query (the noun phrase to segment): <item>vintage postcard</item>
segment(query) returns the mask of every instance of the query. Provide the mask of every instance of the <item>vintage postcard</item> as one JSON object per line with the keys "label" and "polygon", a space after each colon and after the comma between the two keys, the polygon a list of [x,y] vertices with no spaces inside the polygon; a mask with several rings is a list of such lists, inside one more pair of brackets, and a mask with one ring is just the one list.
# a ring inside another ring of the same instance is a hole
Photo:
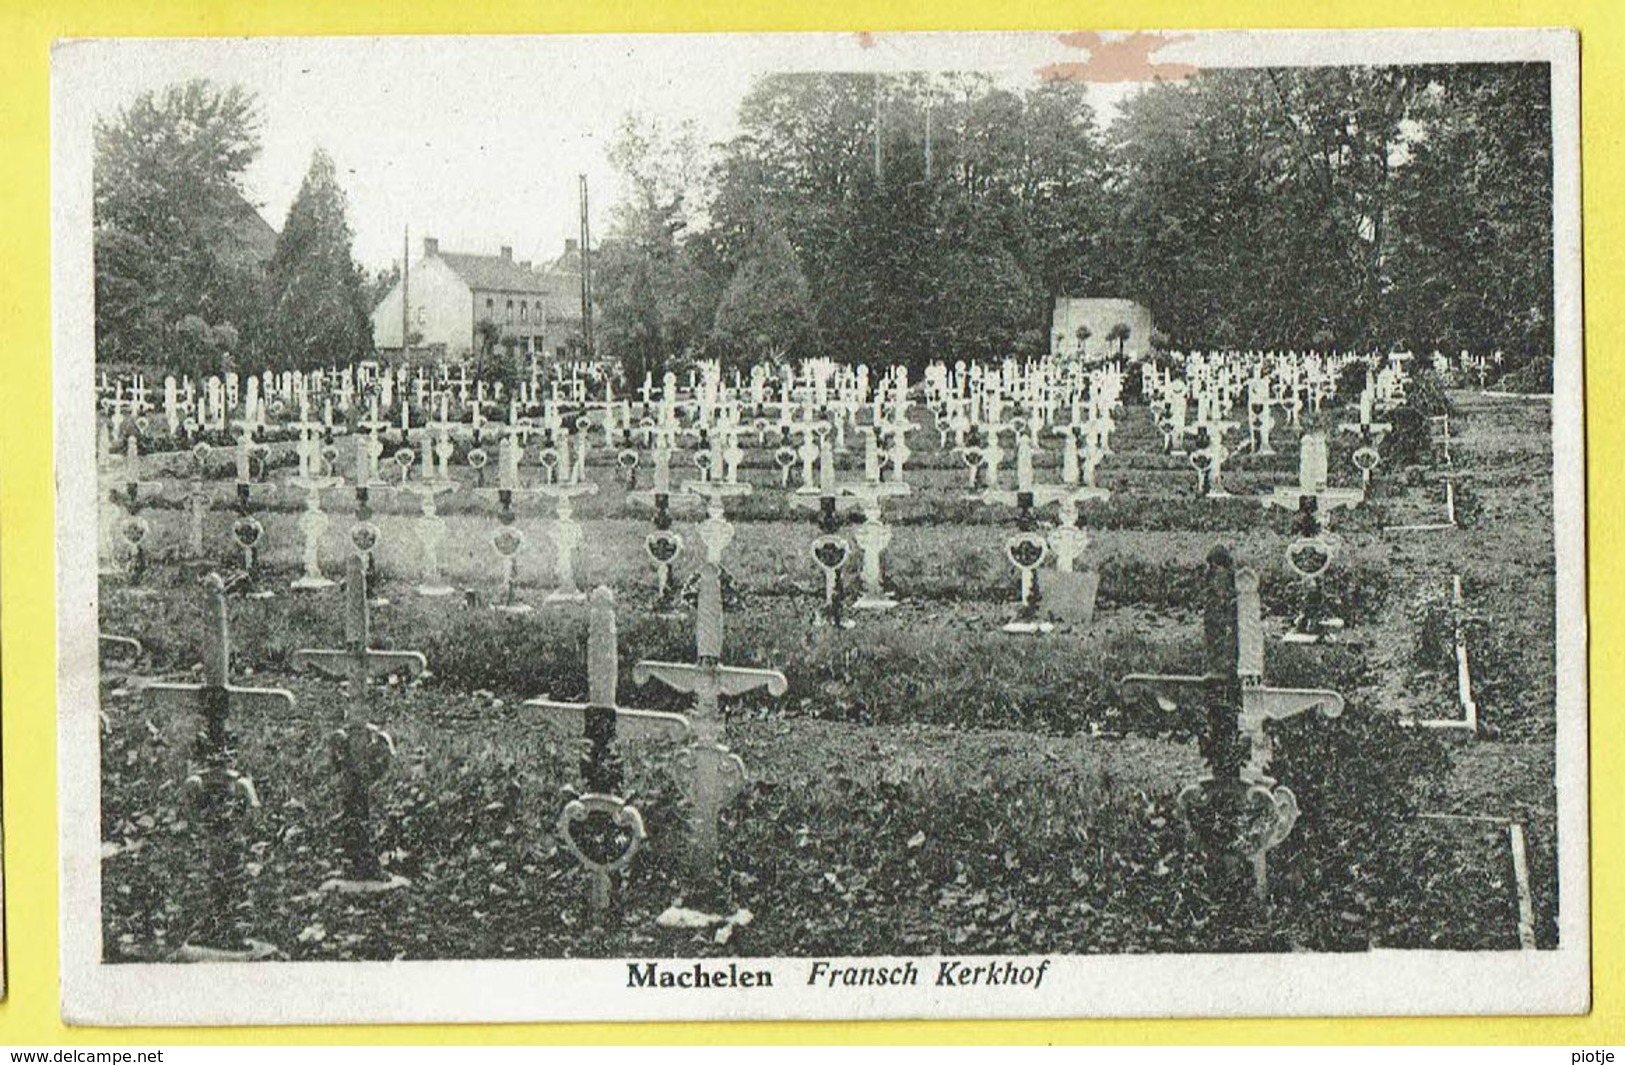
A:
{"label": "vintage postcard", "polygon": [[1057,33],[62,40],[53,52],[54,278],[64,1017],[85,1024],[1575,1013],[1590,1003],[1577,37],[1567,30]]}

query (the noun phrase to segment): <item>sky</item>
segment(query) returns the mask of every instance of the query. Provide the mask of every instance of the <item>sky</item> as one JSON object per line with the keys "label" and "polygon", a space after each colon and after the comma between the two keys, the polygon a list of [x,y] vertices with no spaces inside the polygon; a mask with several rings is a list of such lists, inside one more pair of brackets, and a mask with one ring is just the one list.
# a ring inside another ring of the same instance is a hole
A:
{"label": "sky", "polygon": [[759,75],[784,71],[937,72],[979,70],[1018,90],[1036,83],[1040,69],[1083,80],[1103,126],[1124,99],[1156,77],[1178,77],[1213,67],[1457,61],[1470,58],[1547,58],[1553,45],[1550,32],[1390,30],[1098,34],[1085,32],[467,37],[100,39],[60,43],[53,54],[53,97],[59,113],[113,116],[141,92],[197,77],[239,84],[257,94],[263,110],[262,153],[244,177],[249,197],[279,230],[318,145],[333,157],[348,198],[355,258],[371,271],[398,262],[407,226],[416,260],[424,236],[437,237],[443,250],[492,253],[509,244],[518,260],[549,261],[578,230],[577,174],[589,178],[594,242],[605,234],[617,188],[606,150],[628,112],[671,125],[690,120],[704,143],[725,142],[734,131],[738,105]]}
{"label": "sky", "polygon": [[[370,271],[398,261],[408,226],[415,262],[424,236],[438,237],[442,250],[493,253],[506,243],[520,260],[551,260],[578,231],[577,174],[588,175],[594,242],[605,233],[617,188],[606,154],[616,128],[629,111],[670,124],[692,120],[703,143],[723,142],[734,133],[738,105],[757,77],[770,71],[984,69],[1017,86],[1036,84],[1036,67],[1088,55],[1049,34],[909,35],[798,35],[428,38],[424,37],[97,41],[74,44],[71,85],[96,115],[111,116],[141,92],[196,77],[240,84],[258,95],[263,113],[262,152],[245,176],[249,197],[279,230],[318,145],[333,157],[348,198],[355,258]],[[1135,83],[1091,85],[1091,98],[1104,117]]]}

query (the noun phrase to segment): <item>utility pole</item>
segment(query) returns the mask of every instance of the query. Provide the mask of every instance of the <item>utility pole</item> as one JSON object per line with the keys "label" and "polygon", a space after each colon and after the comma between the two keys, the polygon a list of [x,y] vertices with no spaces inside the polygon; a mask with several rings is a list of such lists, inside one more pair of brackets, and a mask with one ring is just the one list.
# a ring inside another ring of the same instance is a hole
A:
{"label": "utility pole", "polygon": [[874,116],[873,123],[874,127],[873,136],[874,173],[876,185],[879,186],[882,182],[881,113],[881,75],[877,72],[874,79]]}
{"label": "utility pole", "polygon": [[409,343],[409,280],[410,276],[409,261],[410,243],[409,224],[403,228],[402,289],[402,362],[408,361]]}
{"label": "utility pole", "polygon": [[931,181],[933,169],[932,142],[932,110],[931,103],[928,97],[926,105],[925,122],[925,151],[924,155],[925,167],[925,175],[927,183]]}
{"label": "utility pole", "polygon": [[594,357],[595,347],[593,321],[589,209],[589,202],[587,178],[584,173],[579,175],[580,202],[581,282],[581,297],[585,358],[590,361]]}

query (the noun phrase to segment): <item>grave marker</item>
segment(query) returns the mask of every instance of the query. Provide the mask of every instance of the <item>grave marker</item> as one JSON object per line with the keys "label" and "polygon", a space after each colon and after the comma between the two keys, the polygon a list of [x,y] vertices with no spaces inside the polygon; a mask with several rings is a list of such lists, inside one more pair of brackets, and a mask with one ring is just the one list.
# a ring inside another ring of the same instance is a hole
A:
{"label": "grave marker", "polygon": [[[589,596],[587,649],[588,699],[583,703],[570,703],[541,698],[527,700],[521,705],[541,710],[545,721],[568,734],[582,737],[585,745],[580,766],[586,791],[566,804],[558,820],[558,832],[589,877],[589,901],[595,910],[609,907],[614,879],[624,874],[646,837],[640,813],[618,795],[623,781],[616,742],[654,737],[681,742],[691,737],[690,721],[683,715],[625,708],[618,704],[618,651],[614,593],[606,586],[598,586]],[[574,827],[594,818],[609,820],[609,829],[588,840],[578,840]],[[624,850],[613,845],[619,830],[629,834]]]}
{"label": "grave marker", "polygon": [[348,558],[345,581],[345,647],[341,649],[299,649],[290,659],[294,669],[313,668],[325,674],[348,681],[349,691],[340,728],[330,737],[330,748],[340,779],[342,799],[341,843],[346,876],[325,882],[320,888],[349,894],[392,890],[408,883],[402,876],[386,876],[371,843],[371,787],[386,771],[395,746],[391,737],[368,720],[371,710],[371,678],[401,672],[417,677],[428,667],[424,655],[417,651],[383,650],[372,647],[365,557],[356,552]]}
{"label": "grave marker", "polygon": [[[252,779],[238,771],[227,718],[234,712],[273,714],[294,709],[294,695],[281,689],[239,687],[231,683],[229,613],[225,583],[217,573],[206,574],[200,582],[208,601],[210,623],[205,629],[201,683],[148,681],[139,685],[138,696],[158,709],[198,710],[204,723],[194,742],[186,786],[199,802],[199,823],[210,854],[213,920],[220,925],[229,920],[244,879],[243,855],[230,846],[231,799],[239,794],[248,807],[258,807],[259,801]],[[242,960],[253,953],[223,949],[213,952],[223,960]]]}
{"label": "grave marker", "polygon": [[[576,580],[576,555],[582,536],[581,526],[574,516],[574,501],[576,497],[597,494],[598,485],[580,480],[582,470],[579,465],[570,465],[565,458],[565,471],[556,475],[554,482],[541,484],[536,490],[554,501],[555,515],[548,527],[548,535],[555,548],[555,570],[557,586],[548,594],[545,601],[549,604],[581,603],[586,599]],[[569,452],[569,439],[566,433],[561,439],[562,454],[567,456]],[[544,458],[549,452],[545,447],[542,453]],[[582,442],[583,454],[586,445]]]}
{"label": "grave marker", "polygon": [[1201,747],[1211,772],[1180,792],[1181,809],[1215,861],[1219,875],[1225,877],[1236,849],[1250,861],[1254,897],[1262,901],[1268,894],[1266,855],[1289,834],[1300,812],[1294,793],[1266,774],[1273,753],[1266,724],[1315,710],[1328,719],[1338,717],[1345,707],[1342,695],[1331,690],[1271,688],[1264,681],[1264,637],[1256,572],[1235,566],[1227,549],[1214,547],[1207,559],[1204,641],[1206,672],[1200,675],[1126,675],[1119,684],[1123,698],[1150,697],[1166,712],[1181,706],[1201,717]]}
{"label": "grave marker", "polygon": [[644,545],[646,553],[655,567],[657,582],[656,613],[670,613],[675,607],[675,584],[672,578],[672,568],[683,547],[682,536],[672,531],[671,507],[674,501],[670,489],[670,466],[671,450],[662,437],[657,443],[653,454],[654,467],[652,488],[646,491],[628,493],[627,500],[652,508],[654,531],[646,536]]}
{"label": "grave marker", "polygon": [[320,556],[321,538],[330,523],[329,516],[321,509],[321,491],[342,484],[342,479],[323,472],[321,450],[320,423],[310,422],[307,417],[294,424],[301,434],[298,450],[299,472],[288,482],[305,493],[305,507],[298,520],[303,539],[303,573],[291,583],[294,590],[323,590],[334,586],[335,582],[321,573]]}
{"label": "grave marker", "polygon": [[[694,695],[693,710],[688,716],[694,732],[694,773],[688,782],[694,820],[694,840],[690,855],[691,868],[696,875],[708,878],[715,874],[719,846],[717,821],[722,808],[746,779],[745,765],[724,746],[725,728],[718,701],[724,696],[736,696],[764,687],[771,696],[783,696],[789,685],[781,671],[721,665],[724,618],[719,567],[709,561],[701,567],[696,618],[696,662],[691,664],[643,660],[634,666],[633,681],[641,685],[653,679],[678,692]],[[724,781],[725,772],[732,772],[737,780]]]}

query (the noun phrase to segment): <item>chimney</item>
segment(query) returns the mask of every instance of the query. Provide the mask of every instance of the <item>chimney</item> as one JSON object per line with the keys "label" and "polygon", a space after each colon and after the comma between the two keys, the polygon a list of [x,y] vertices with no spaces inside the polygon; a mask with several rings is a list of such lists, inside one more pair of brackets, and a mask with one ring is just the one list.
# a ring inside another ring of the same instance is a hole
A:
{"label": "chimney", "polygon": [[500,249],[500,255],[502,259],[512,261],[512,256],[513,250],[512,246],[504,245]]}
{"label": "chimney", "polygon": [[439,243],[437,238],[426,236],[423,241],[423,251],[425,257],[433,257],[438,255],[439,247]]}
{"label": "chimney", "polygon": [[565,255],[576,254],[579,250],[579,243],[577,239],[573,238],[567,238],[565,242]]}

